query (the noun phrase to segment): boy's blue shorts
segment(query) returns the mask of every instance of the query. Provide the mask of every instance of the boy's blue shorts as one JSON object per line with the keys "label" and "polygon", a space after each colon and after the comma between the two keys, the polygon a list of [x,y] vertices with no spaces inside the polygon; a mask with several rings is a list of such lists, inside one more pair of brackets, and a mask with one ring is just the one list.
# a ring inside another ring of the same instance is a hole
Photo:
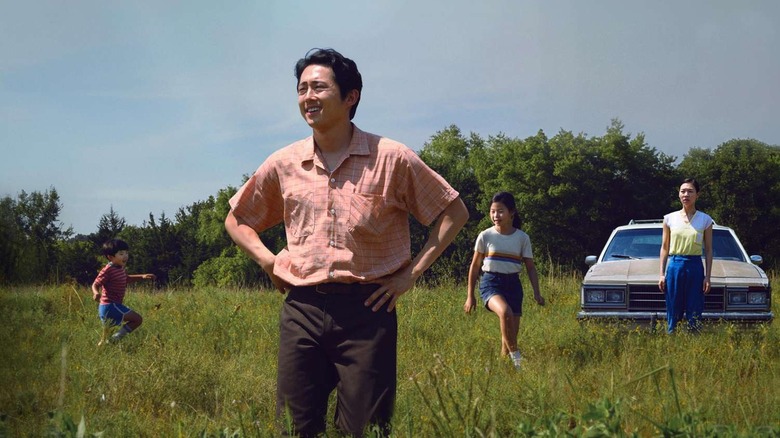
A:
{"label": "boy's blue shorts", "polygon": [[488,302],[493,296],[498,295],[502,296],[512,310],[515,316],[522,316],[523,287],[520,281],[519,274],[504,274],[489,272],[483,272],[480,282],[480,295],[485,306],[489,311]]}
{"label": "boy's blue shorts", "polygon": [[124,315],[130,312],[132,310],[123,304],[113,303],[108,304],[100,304],[98,311],[101,321],[110,325],[121,325]]}

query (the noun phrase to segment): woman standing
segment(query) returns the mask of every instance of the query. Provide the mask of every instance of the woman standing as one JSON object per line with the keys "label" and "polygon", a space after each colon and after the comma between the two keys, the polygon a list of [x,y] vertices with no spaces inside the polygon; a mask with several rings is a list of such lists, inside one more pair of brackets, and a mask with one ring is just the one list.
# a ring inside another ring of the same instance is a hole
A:
{"label": "woman standing", "polygon": [[[709,215],[697,210],[695,205],[699,192],[699,184],[694,178],[687,178],[680,186],[678,195],[683,209],[664,215],[662,244],[660,252],[660,270],[659,289],[665,293],[667,320],[667,332],[672,333],[684,314],[688,322],[689,329],[695,332],[699,330],[704,306],[704,295],[710,292],[710,277],[712,265],[712,238],[713,220]],[[702,265],[702,253],[705,259]]]}

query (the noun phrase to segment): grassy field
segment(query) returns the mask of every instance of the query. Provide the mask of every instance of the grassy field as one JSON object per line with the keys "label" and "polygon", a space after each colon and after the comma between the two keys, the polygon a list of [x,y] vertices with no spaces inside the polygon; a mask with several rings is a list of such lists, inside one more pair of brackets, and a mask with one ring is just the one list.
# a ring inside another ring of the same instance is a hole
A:
{"label": "grassy field", "polygon": [[[498,357],[500,344],[497,318],[483,309],[468,317],[462,310],[466,287],[450,284],[414,289],[402,298],[399,313],[399,387],[394,424],[394,436],[622,436],[712,436],[779,436],[780,428],[780,328],[777,323],[747,331],[719,324],[694,337],[683,332],[675,335],[599,325],[580,325],[577,321],[579,276],[555,272],[540,279],[548,305],[541,308],[526,296],[519,340],[525,359],[523,372],[516,372],[507,359]],[[0,331],[0,436],[38,436],[54,432],[63,436],[103,432],[105,436],[273,436],[278,311],[283,297],[275,292],[240,290],[131,290],[125,302],[145,317],[143,326],[119,344],[97,348],[101,327],[88,288],[61,286],[0,289],[1,326]],[[780,314],[776,298],[773,311]]]}

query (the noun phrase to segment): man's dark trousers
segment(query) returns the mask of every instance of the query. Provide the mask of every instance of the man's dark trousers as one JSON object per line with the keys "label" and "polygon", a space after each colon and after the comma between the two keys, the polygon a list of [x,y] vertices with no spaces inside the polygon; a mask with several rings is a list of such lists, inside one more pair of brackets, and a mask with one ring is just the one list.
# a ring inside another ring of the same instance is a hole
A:
{"label": "man's dark trousers", "polygon": [[280,420],[289,412],[295,433],[303,437],[314,436],[325,431],[325,420],[328,398],[333,389],[337,389],[336,425],[340,430],[353,436],[362,436],[369,425],[377,425],[384,434],[389,433],[389,424],[392,416],[396,391],[397,353],[397,315],[395,311],[390,312],[384,307],[374,312],[363,303],[378,286],[354,284],[326,284],[318,286],[292,288],[288,295],[281,311],[277,388],[277,414]]}

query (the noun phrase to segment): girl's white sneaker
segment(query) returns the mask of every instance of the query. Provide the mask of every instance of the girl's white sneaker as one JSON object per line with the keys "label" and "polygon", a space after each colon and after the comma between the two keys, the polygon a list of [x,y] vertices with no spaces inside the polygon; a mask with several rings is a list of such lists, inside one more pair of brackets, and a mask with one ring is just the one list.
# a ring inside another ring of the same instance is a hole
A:
{"label": "girl's white sneaker", "polygon": [[510,357],[516,370],[520,370],[521,368],[521,360],[522,360],[520,351],[512,351],[514,352],[510,352]]}

